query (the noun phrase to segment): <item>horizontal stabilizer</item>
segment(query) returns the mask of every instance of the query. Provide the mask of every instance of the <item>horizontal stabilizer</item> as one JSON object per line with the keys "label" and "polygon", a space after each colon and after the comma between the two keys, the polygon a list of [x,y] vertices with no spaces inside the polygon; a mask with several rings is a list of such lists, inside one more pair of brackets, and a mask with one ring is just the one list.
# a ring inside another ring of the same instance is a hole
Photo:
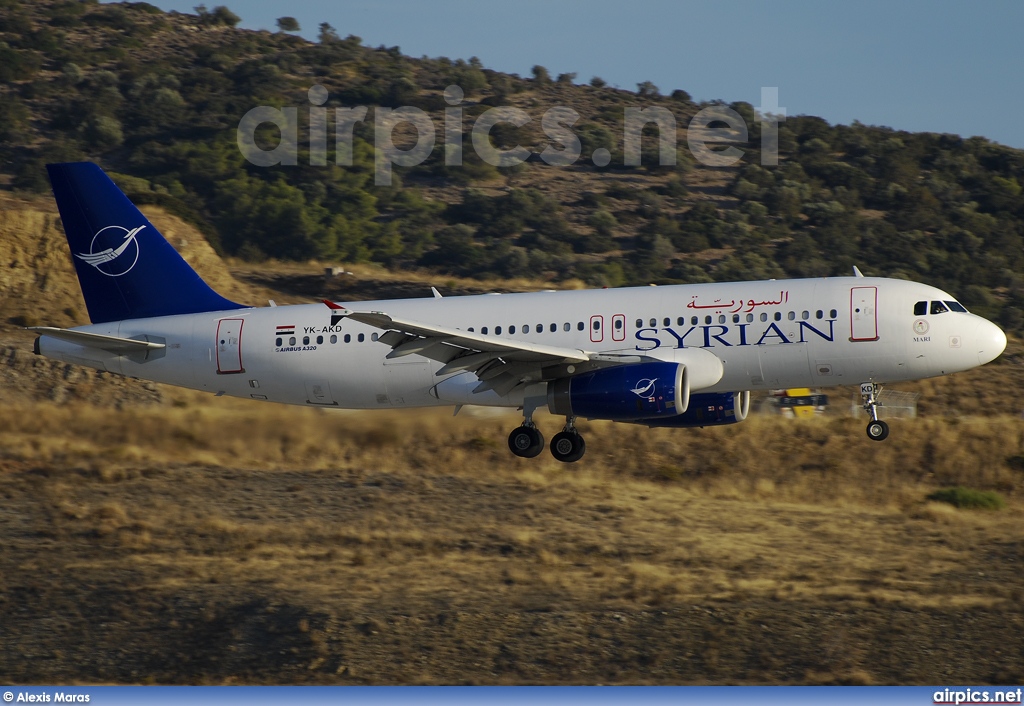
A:
{"label": "horizontal stabilizer", "polygon": [[165,344],[142,340],[123,338],[106,335],[52,327],[28,327],[27,330],[34,331],[39,334],[79,345],[97,349],[120,355],[134,353],[143,353],[147,351],[165,349]]}

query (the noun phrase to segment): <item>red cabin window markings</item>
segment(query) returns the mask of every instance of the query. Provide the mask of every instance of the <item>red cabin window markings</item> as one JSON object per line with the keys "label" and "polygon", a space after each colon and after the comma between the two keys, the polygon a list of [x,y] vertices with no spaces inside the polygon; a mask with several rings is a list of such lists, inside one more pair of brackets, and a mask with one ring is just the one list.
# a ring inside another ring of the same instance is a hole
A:
{"label": "red cabin window markings", "polygon": [[626,336],[625,318],[625,314],[617,314],[612,317],[612,337],[614,341],[624,341]]}

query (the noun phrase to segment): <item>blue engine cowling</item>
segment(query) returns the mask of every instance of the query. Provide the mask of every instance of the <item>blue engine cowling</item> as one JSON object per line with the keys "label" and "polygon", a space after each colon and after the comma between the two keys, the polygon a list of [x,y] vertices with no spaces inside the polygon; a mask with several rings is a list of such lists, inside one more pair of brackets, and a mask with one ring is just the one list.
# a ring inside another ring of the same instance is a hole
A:
{"label": "blue engine cowling", "polygon": [[716,426],[736,423],[745,420],[749,410],[750,393],[748,392],[694,394],[690,396],[688,407],[684,413],[665,419],[637,420],[637,423],[645,424],[651,427],[663,427],[678,428]]}
{"label": "blue engine cowling", "polygon": [[657,362],[646,362],[606,368],[551,382],[548,387],[548,406],[552,414],[618,421],[635,421],[658,420],[675,416],[687,408],[689,397],[689,381],[685,366],[677,363]]}

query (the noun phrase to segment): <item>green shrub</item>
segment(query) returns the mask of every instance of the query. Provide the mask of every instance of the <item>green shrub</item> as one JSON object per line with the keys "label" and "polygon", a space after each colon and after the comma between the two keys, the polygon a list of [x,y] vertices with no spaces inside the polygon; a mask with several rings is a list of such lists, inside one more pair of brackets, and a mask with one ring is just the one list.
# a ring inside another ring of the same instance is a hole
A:
{"label": "green shrub", "polygon": [[280,30],[286,32],[296,32],[301,30],[300,26],[298,22],[294,17],[287,16],[276,19],[277,25]]}
{"label": "green shrub", "polygon": [[998,510],[1005,507],[1005,501],[996,491],[984,491],[958,486],[951,488],[947,488],[936,491],[926,497],[930,500],[947,503],[959,508],[974,509]]}

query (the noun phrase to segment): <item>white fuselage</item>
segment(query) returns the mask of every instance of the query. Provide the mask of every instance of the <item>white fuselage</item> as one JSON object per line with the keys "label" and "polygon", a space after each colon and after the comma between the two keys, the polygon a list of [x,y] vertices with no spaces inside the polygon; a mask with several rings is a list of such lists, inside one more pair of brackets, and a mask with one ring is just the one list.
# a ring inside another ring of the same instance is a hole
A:
{"label": "white fuselage", "polygon": [[[356,311],[382,311],[394,317],[566,348],[668,360],[680,349],[704,349],[721,359],[724,372],[720,380],[700,391],[717,392],[907,381],[966,370],[990,361],[1002,351],[1006,339],[998,328],[981,317],[958,311],[919,315],[914,312],[916,302],[953,301],[953,296],[924,284],[880,278],[831,278],[373,301],[345,305]],[[285,403],[350,408],[380,408],[463,404],[520,405],[523,397],[471,393],[477,379],[465,372],[443,377],[434,375],[442,364],[416,355],[387,360],[391,347],[376,340],[381,330],[343,317],[332,322],[332,310],[321,303],[129,320],[81,327],[76,330],[127,338],[145,338],[167,344],[158,356],[117,355],[43,336],[39,347],[43,355],[116,373],[226,395]]]}

